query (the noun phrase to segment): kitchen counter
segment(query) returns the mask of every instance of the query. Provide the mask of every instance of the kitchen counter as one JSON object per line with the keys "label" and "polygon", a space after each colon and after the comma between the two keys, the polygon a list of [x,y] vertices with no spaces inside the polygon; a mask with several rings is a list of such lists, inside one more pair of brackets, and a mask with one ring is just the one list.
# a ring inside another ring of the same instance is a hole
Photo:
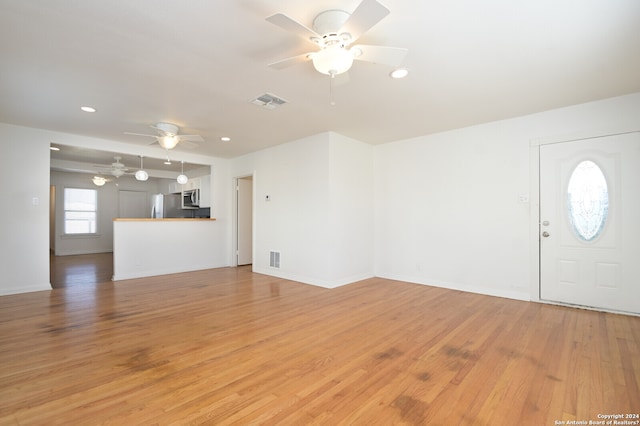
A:
{"label": "kitchen counter", "polygon": [[113,220],[114,222],[118,221],[129,222],[160,221],[215,221],[215,218],[114,218]]}
{"label": "kitchen counter", "polygon": [[222,231],[214,219],[204,218],[165,218],[161,219],[139,218],[118,218],[113,220],[113,277],[113,281],[191,271],[227,266],[215,263],[216,256],[211,255],[213,241],[219,240]]}

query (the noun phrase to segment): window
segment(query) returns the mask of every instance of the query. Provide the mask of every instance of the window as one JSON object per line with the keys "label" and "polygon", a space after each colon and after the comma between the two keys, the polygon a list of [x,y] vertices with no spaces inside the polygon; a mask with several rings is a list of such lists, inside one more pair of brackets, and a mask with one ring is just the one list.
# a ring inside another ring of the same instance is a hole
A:
{"label": "window", "polygon": [[72,235],[75,234],[96,234],[97,210],[97,190],[91,189],[64,188],[64,233]]}
{"label": "window", "polygon": [[569,218],[576,235],[584,241],[592,241],[598,236],[604,227],[607,218],[609,207],[609,197],[606,179],[600,168],[594,162],[586,160],[577,165],[572,174],[567,189]]}

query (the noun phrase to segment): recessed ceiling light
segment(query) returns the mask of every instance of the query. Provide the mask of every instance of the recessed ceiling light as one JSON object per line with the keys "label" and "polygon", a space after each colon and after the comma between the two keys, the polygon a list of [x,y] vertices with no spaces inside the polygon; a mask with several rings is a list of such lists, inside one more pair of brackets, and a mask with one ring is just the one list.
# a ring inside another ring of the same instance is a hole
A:
{"label": "recessed ceiling light", "polygon": [[82,106],[80,109],[85,112],[92,112],[90,113],[96,112],[96,109],[92,107],[88,106]]}
{"label": "recessed ceiling light", "polygon": [[231,140],[231,138],[229,137],[221,137],[221,141],[227,142]]}
{"label": "recessed ceiling light", "polygon": [[390,73],[390,77],[396,79],[400,79],[404,78],[408,75],[408,71],[409,70],[402,68],[394,70]]}

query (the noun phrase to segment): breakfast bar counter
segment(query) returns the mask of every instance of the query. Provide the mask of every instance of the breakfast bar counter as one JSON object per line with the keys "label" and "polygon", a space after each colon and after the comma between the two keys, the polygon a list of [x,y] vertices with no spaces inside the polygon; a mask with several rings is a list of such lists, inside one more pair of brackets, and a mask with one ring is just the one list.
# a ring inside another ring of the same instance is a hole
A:
{"label": "breakfast bar counter", "polygon": [[116,218],[113,222],[113,254],[114,270],[113,281],[214,268],[221,266],[214,263],[214,256],[210,255],[211,242],[216,234],[216,223],[214,218],[165,218],[161,219],[139,218]]}
{"label": "breakfast bar counter", "polygon": [[215,218],[115,218],[113,222],[148,222],[169,221],[215,221]]}

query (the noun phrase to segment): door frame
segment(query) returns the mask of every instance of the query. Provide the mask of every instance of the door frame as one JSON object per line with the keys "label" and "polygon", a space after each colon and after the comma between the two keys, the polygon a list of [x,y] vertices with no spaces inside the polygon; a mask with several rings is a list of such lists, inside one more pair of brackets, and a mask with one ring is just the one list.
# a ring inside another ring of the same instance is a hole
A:
{"label": "door frame", "polygon": [[[540,244],[540,147],[544,145],[571,142],[590,139],[640,132],[640,126],[634,125],[623,127],[577,132],[572,134],[531,139],[529,145],[530,157],[530,293],[532,301],[548,304],[575,307],[575,305],[541,299]],[[580,306],[580,308],[591,310],[613,312],[629,315],[629,313],[590,307]]]}
{"label": "door frame", "polygon": [[251,173],[234,176],[232,180],[232,235],[232,258],[231,267],[238,267],[238,193],[237,189],[239,180],[251,177],[252,179],[252,205],[253,205],[251,214],[252,220],[252,266],[255,259],[255,237],[256,231],[255,208],[256,198],[255,194],[256,182],[256,172],[254,171]]}

